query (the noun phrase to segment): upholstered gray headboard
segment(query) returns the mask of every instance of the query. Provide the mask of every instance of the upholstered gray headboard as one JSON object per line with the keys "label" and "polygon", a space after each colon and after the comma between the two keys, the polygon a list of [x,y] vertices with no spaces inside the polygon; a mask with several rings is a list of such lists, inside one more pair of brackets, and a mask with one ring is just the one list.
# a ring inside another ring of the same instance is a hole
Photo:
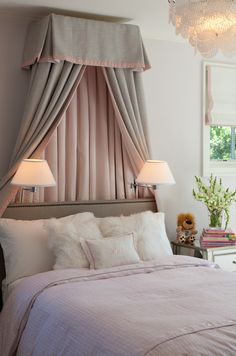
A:
{"label": "upholstered gray headboard", "polygon": [[[60,217],[88,211],[93,212],[96,217],[127,215],[148,210],[157,211],[156,204],[154,199],[139,199],[135,200],[123,200],[101,201],[86,201],[66,203],[28,204],[14,204],[9,206],[5,212],[3,218],[8,218],[20,220],[26,220],[45,219],[53,217]],[[5,276],[5,270],[3,254],[0,246],[0,284]],[[0,298],[0,311],[2,304],[2,292]]]}
{"label": "upholstered gray headboard", "polygon": [[8,207],[5,212],[3,217],[7,218],[27,220],[44,219],[52,217],[60,217],[87,211],[93,212],[96,217],[114,216],[125,215],[129,215],[133,213],[137,213],[146,210],[157,211],[155,200],[147,198],[149,199],[121,200],[100,200],[90,201],[54,203],[22,204],[13,204]]}

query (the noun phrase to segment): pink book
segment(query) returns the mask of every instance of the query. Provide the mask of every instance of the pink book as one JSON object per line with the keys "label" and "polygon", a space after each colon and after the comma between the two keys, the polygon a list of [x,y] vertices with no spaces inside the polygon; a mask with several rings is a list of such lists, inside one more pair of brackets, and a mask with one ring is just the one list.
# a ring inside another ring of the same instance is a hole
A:
{"label": "pink book", "polygon": [[215,242],[222,243],[226,243],[231,242],[231,240],[222,238],[217,238],[219,239],[215,238],[204,238],[200,241],[207,242],[211,242],[211,243]]}
{"label": "pink book", "polygon": [[228,230],[220,229],[203,229],[203,233],[211,235],[222,235],[233,234],[235,233],[231,230],[233,229],[226,229]]}
{"label": "pink book", "polygon": [[204,243],[205,242],[201,243],[201,247],[223,247],[232,246],[236,246],[236,243],[235,242],[223,243],[206,243],[208,242]]}

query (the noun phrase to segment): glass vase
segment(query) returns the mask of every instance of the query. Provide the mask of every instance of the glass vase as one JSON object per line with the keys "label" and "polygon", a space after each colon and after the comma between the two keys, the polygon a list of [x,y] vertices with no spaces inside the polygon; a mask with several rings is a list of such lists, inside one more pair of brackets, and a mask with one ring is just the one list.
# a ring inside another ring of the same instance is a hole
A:
{"label": "glass vase", "polygon": [[214,211],[216,212],[211,212],[209,216],[210,220],[210,222],[209,227],[212,228],[218,229],[222,229],[223,212],[221,211]]}

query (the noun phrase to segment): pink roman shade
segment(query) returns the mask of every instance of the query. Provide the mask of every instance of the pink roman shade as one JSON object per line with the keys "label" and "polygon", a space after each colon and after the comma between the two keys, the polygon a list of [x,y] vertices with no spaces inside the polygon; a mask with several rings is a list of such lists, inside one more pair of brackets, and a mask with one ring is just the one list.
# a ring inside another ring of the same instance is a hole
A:
{"label": "pink roman shade", "polygon": [[224,126],[236,126],[236,83],[236,70],[233,65],[221,64],[212,64],[206,66],[206,98],[205,103],[206,111],[205,116],[207,125]]}

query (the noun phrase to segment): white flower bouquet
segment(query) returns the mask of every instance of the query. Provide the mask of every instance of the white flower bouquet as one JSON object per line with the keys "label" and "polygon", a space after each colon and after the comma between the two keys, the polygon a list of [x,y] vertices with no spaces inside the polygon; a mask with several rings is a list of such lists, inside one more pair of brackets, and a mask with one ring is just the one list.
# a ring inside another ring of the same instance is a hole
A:
{"label": "white flower bouquet", "polygon": [[215,228],[222,228],[222,222],[223,214],[225,214],[225,229],[227,228],[229,221],[229,217],[230,219],[229,213],[230,205],[234,202],[236,202],[236,191],[230,192],[228,187],[226,190],[223,187],[221,177],[219,180],[211,174],[211,175],[208,181],[209,185],[204,184],[200,177],[195,176],[196,184],[197,184],[198,192],[193,189],[193,195],[196,200],[202,202],[206,205],[209,212],[210,222],[210,227]]}

